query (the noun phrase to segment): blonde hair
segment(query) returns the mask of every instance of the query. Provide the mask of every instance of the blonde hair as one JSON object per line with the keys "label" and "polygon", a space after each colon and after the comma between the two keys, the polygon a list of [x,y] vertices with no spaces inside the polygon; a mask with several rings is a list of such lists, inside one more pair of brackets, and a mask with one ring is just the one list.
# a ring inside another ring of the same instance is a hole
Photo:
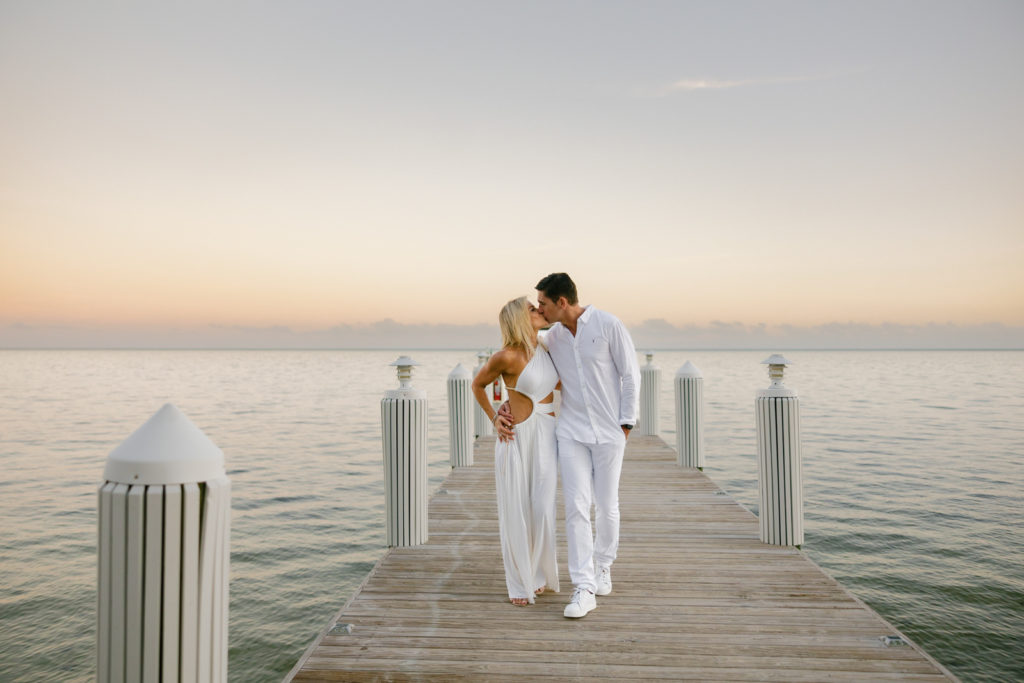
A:
{"label": "blonde hair", "polygon": [[508,302],[501,310],[498,317],[502,336],[502,342],[505,347],[516,348],[524,351],[528,360],[533,357],[534,349],[533,341],[535,334],[530,318],[528,297],[523,296]]}

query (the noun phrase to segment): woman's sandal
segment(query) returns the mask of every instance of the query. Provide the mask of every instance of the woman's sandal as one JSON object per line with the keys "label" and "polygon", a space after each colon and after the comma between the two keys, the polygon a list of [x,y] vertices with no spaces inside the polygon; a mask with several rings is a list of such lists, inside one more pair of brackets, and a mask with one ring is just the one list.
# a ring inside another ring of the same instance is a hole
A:
{"label": "woman's sandal", "polygon": [[[516,606],[526,606],[530,604],[528,598],[515,598],[509,597],[510,603]],[[534,595],[538,596],[542,594],[546,591],[546,586],[542,586],[534,591]]]}

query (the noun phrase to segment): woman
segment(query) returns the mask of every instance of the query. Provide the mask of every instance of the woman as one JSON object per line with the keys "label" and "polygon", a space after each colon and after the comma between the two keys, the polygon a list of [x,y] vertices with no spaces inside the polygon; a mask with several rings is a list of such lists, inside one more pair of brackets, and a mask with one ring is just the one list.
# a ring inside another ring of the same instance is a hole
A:
{"label": "woman", "polygon": [[555,539],[556,447],[552,393],[558,382],[557,372],[544,346],[538,342],[538,331],[548,325],[537,308],[522,297],[506,303],[498,316],[504,345],[480,370],[473,382],[473,392],[482,408],[493,422],[497,415],[487,397],[486,388],[501,375],[504,380],[515,425],[515,438],[504,443],[499,439],[495,445],[495,471],[501,545],[509,600],[516,605],[533,604],[535,595],[547,589],[559,592]]}

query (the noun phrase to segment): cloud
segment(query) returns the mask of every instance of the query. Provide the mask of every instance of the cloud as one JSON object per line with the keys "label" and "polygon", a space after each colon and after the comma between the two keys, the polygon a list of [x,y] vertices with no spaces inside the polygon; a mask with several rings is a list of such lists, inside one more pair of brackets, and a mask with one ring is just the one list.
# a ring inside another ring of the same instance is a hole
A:
{"label": "cloud", "polygon": [[681,92],[688,92],[704,90],[723,90],[750,86],[783,84],[813,81],[828,78],[828,76],[814,75],[806,76],[780,77],[774,78],[729,80],[710,78],[685,78],[661,87],[658,93],[662,97]]}
{"label": "cloud", "polygon": [[723,80],[693,79],[683,79],[666,86],[665,90],[668,92],[677,91],[728,89],[757,83],[757,81],[748,80],[730,81]]}
{"label": "cloud", "polygon": [[329,328],[310,330],[295,330],[285,326],[248,326],[212,325],[191,327],[30,325],[21,323],[0,324],[0,348],[41,348],[180,349],[184,348],[235,349],[437,349],[463,348],[474,349],[500,346],[500,335],[496,325],[406,324],[386,319],[367,325],[340,324]]}
{"label": "cloud", "polygon": [[630,327],[637,348],[681,349],[690,348],[715,349],[993,349],[1024,349],[1024,328],[995,323],[972,325],[959,325],[951,323],[932,323],[921,325],[886,323],[876,325],[857,323],[830,323],[811,326],[748,324],[737,322],[715,321],[706,326],[686,325],[676,326],[662,319],[652,319]]}
{"label": "cloud", "polygon": [[[407,324],[388,319],[365,325],[342,324],[317,330],[295,330],[282,326],[257,327],[212,325],[199,327],[80,326],[34,325],[15,322],[0,325],[0,348],[144,348],[301,349],[485,349],[500,346],[500,336],[496,325]],[[947,323],[912,325],[889,323],[875,325],[837,322],[811,326],[752,324],[730,321],[714,321],[706,325],[674,324],[662,319],[650,319],[629,327],[638,349],[1020,349],[1024,349],[1024,327],[999,324],[961,325]]]}

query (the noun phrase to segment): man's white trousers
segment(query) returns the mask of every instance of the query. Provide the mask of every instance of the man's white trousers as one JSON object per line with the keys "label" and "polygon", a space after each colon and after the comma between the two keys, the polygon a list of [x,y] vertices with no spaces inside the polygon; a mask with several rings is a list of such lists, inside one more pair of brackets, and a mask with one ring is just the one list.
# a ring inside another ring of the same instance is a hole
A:
{"label": "man's white trousers", "polygon": [[[589,444],[572,440],[558,439],[558,459],[562,481],[570,577],[574,586],[596,591],[596,578],[595,567],[610,567],[616,557],[619,537],[619,517],[618,490],[626,440],[617,443]],[[590,510],[593,504],[595,511],[596,539],[592,527]]]}

